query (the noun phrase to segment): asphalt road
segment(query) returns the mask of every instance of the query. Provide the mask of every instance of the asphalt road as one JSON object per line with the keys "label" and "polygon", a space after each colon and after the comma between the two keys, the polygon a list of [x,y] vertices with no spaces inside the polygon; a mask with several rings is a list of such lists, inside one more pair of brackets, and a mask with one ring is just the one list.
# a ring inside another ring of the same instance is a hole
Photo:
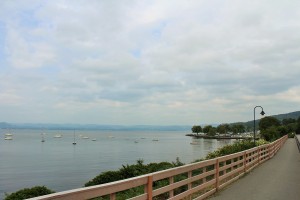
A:
{"label": "asphalt road", "polygon": [[297,147],[295,139],[288,139],[282,148],[277,153],[274,157],[254,169],[243,177],[217,193],[208,200],[300,200],[300,154]]}

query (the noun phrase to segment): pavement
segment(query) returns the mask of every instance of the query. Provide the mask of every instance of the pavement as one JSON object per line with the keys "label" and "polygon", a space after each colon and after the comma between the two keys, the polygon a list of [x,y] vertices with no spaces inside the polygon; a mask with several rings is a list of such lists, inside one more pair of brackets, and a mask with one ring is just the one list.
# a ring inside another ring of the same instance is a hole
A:
{"label": "pavement", "polygon": [[261,165],[255,168],[251,171],[238,180],[223,189],[208,199],[211,200],[300,200],[300,155],[295,139],[288,139],[282,148],[279,150],[275,156]]}

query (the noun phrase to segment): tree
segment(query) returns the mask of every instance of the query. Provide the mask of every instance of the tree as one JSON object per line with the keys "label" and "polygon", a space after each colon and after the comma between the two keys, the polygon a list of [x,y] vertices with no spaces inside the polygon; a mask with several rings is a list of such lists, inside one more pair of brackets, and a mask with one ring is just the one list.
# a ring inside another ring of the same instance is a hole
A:
{"label": "tree", "polygon": [[224,123],[225,131],[226,129],[225,133],[232,131],[231,130],[231,129],[230,125],[226,123],[225,125]]}
{"label": "tree", "polygon": [[217,128],[217,132],[221,134],[223,134],[227,133],[228,130],[229,132],[229,124],[220,124]]}
{"label": "tree", "polygon": [[261,136],[267,141],[274,141],[280,137],[280,134],[277,127],[273,126],[271,127],[270,127],[261,131]]}
{"label": "tree", "polygon": [[194,134],[195,132],[198,136],[198,133],[202,132],[202,127],[198,125],[194,125],[191,129]]}
{"label": "tree", "polygon": [[297,123],[289,123],[291,124],[287,124],[285,127],[287,128],[287,132],[289,133],[294,132],[296,132],[297,128]]}
{"label": "tree", "polygon": [[298,123],[296,130],[296,134],[299,135],[300,133],[300,124]]}
{"label": "tree", "polygon": [[297,122],[296,121],[296,119],[290,118],[286,119],[283,119],[282,121],[282,125],[286,126],[287,125],[293,123]]}
{"label": "tree", "polygon": [[296,134],[300,134],[300,116],[297,120],[297,124],[296,131],[295,129]]}
{"label": "tree", "polygon": [[220,124],[217,128],[217,132],[221,134],[225,134],[227,132],[226,127],[226,125],[224,124]]}
{"label": "tree", "polygon": [[210,136],[215,136],[217,131],[217,128],[213,127],[212,127],[208,130],[210,131],[206,134]]}
{"label": "tree", "polygon": [[299,123],[300,123],[300,116],[299,116],[296,122]]}
{"label": "tree", "polygon": [[233,124],[231,128],[231,129],[234,135],[235,134],[240,133],[244,133],[245,131],[245,126],[243,124],[239,123],[237,124]]}
{"label": "tree", "polygon": [[260,120],[259,124],[259,128],[261,131],[266,130],[271,127],[273,126],[276,127],[280,126],[280,122],[277,118],[269,116],[267,117],[265,117]]}
{"label": "tree", "polygon": [[281,126],[277,127],[277,130],[280,136],[281,137],[289,133],[288,130],[287,126]]}
{"label": "tree", "polygon": [[209,134],[209,130],[214,127],[210,126],[212,125],[208,125],[204,126],[204,127],[202,131],[207,134],[208,132]]}

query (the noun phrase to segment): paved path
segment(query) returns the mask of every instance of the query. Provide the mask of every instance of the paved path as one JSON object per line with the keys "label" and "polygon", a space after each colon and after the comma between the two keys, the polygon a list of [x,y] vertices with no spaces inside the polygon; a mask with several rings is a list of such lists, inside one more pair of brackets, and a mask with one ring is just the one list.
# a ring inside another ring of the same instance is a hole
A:
{"label": "paved path", "polygon": [[288,139],[284,145],[274,157],[254,169],[246,175],[214,195],[214,196],[208,200],[300,200],[300,154],[296,144],[295,139]]}

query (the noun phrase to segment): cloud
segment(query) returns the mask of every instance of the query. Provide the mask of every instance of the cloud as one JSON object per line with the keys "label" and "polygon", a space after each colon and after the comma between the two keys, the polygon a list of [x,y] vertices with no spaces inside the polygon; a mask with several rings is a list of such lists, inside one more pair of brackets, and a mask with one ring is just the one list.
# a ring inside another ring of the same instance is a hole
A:
{"label": "cloud", "polygon": [[[47,122],[63,122],[126,124],[193,124],[197,122],[210,123],[252,119],[251,111],[255,105],[260,104],[276,114],[297,110],[297,89],[299,85],[300,67],[300,49],[299,2],[294,0],[288,2],[264,0],[260,1],[242,2],[234,0],[216,1],[132,1],[128,2],[122,1],[46,1],[42,2],[33,0],[29,2],[6,1],[0,2],[0,35],[5,37],[1,41],[4,45],[0,72],[0,76],[8,81],[0,87],[2,107],[10,106],[11,113],[19,109],[26,117],[28,110],[37,110],[27,120],[33,122],[41,119]],[[0,115],[0,121],[21,121],[12,116],[8,118]],[[15,102],[12,106],[7,102]]]}
{"label": "cloud", "polygon": [[277,94],[277,97],[282,100],[288,102],[295,102],[295,103],[299,102],[300,98],[300,87],[298,86],[299,87],[294,87],[290,88],[287,90],[281,93]]}

